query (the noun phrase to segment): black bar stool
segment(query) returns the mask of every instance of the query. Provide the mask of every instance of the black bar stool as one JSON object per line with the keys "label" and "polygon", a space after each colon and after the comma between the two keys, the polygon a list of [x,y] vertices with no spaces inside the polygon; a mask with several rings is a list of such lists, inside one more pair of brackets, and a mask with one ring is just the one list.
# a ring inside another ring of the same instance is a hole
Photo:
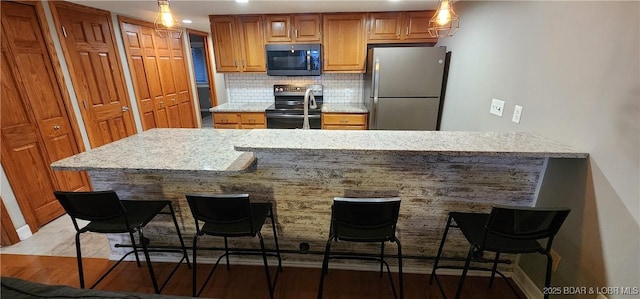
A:
{"label": "black bar stool", "polygon": [[[110,234],[111,233],[129,233],[133,249],[124,255],[89,288],[93,288],[97,285],[123,261],[129,254],[134,253],[138,266],[141,266],[138,252],[143,251],[155,293],[160,293],[177,270],[184,260],[190,266],[187,253],[174,212],[171,201],[167,200],[120,200],[115,191],[79,192],[65,192],[57,191],[53,193],[70,217],[76,230],[75,242],[80,283],[80,288],[85,288],[80,239],[80,234],[87,232]],[[182,249],[148,249],[149,240],[143,235],[143,228],[158,214],[171,214]],[[149,252],[177,252],[182,254],[182,257],[162,284],[159,288],[149,255]],[[89,221],[87,225],[81,228],[78,226],[77,219]],[[140,245],[136,245],[133,233],[138,232]],[[170,212],[162,212],[167,206]]]}
{"label": "black bar stool", "polygon": [[[194,297],[199,296],[212,276],[222,258],[226,256],[227,269],[229,269],[229,255],[262,255],[270,298],[274,299],[274,292],[279,274],[282,270],[280,251],[277,238],[277,233],[271,203],[251,203],[248,194],[187,194],[186,197],[195,220],[196,230],[193,241],[193,263],[192,292]],[[196,274],[197,244],[198,238],[205,235],[224,237],[225,253],[219,257],[199,291],[197,291]],[[258,235],[261,247],[260,252],[252,251],[230,252],[228,248],[227,239],[237,237],[254,237]],[[275,241],[276,255],[266,253],[263,236],[260,231],[266,220],[268,216],[271,222]],[[268,255],[278,257],[278,267],[272,284],[271,277],[267,260]]]}
{"label": "black bar stool", "polygon": [[[322,299],[324,278],[328,271],[328,263],[331,258],[342,259],[373,260],[380,262],[380,273],[382,277],[383,265],[386,267],[394,298],[398,297],[389,266],[385,260],[384,245],[386,241],[396,243],[399,273],[399,280],[400,298],[404,298],[401,243],[395,234],[401,199],[397,197],[389,198],[353,198],[335,197],[332,207],[330,234],[326,246],[322,267],[317,299]],[[366,242],[380,242],[381,248],[379,257],[350,254],[330,254],[331,241]]]}
{"label": "black bar stool", "polygon": [[[545,286],[550,287],[551,271],[553,262],[550,252],[553,240],[570,211],[566,208],[535,208],[500,206],[494,206],[490,213],[474,213],[450,212],[447,223],[435,261],[430,279],[430,285],[435,280],[444,298],[447,298],[435,271],[440,268],[459,269],[463,270],[456,293],[455,298],[460,298],[465,278],[469,269],[487,271],[492,271],[489,287],[492,287],[496,272],[503,277],[508,285],[518,298],[520,297],[515,288],[497,268],[498,261],[501,253],[519,254],[524,253],[539,253],[547,256],[547,264]],[[438,266],[445,241],[450,227],[458,228],[469,242],[470,246],[464,267],[446,266]],[[492,268],[470,267],[471,260],[475,258],[481,258],[484,251],[494,252],[495,256]],[[542,246],[538,240],[546,240],[546,245]]]}

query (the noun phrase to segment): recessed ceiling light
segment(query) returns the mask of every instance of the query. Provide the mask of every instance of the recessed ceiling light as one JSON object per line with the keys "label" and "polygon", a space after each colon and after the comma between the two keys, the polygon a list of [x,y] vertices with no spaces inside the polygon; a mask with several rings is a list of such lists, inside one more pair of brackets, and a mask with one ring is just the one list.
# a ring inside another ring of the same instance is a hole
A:
{"label": "recessed ceiling light", "polygon": [[249,0],[234,0],[238,3],[245,3],[249,2]]}
{"label": "recessed ceiling light", "polygon": [[186,24],[190,24],[194,22],[193,21],[189,19],[185,19],[181,21]]}

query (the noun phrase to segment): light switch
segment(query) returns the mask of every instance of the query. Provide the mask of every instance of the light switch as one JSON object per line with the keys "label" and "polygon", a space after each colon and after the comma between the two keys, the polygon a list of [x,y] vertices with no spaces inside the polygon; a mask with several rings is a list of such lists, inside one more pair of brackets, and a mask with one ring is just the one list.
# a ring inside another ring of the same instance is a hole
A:
{"label": "light switch", "polygon": [[512,121],[519,124],[520,122],[523,107],[519,105],[515,105],[514,112],[512,117]]}

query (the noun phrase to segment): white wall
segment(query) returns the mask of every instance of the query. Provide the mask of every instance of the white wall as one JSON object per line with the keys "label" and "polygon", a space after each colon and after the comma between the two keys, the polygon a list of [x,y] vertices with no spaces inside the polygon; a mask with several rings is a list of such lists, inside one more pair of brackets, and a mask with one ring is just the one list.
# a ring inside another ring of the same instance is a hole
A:
{"label": "white wall", "polygon": [[[563,190],[564,197],[551,200],[552,192],[541,193],[540,203],[570,206],[573,210],[557,239],[554,247],[562,257],[558,272],[554,273],[552,285],[640,287],[640,82],[640,2],[526,1],[499,2],[495,1],[462,1],[457,3],[456,10],[460,17],[460,29],[453,37],[442,39],[437,45],[444,45],[453,53],[442,120],[442,130],[521,131],[536,132],[590,153],[590,158],[582,165],[578,162],[552,161],[552,167],[568,163],[572,170],[555,177],[545,177],[545,184],[559,188],[568,180],[572,190]],[[520,266],[541,286],[543,266],[524,255]],[[506,101],[504,117],[500,118],[488,113],[492,97]],[[524,107],[520,125],[510,121],[516,104]]]}

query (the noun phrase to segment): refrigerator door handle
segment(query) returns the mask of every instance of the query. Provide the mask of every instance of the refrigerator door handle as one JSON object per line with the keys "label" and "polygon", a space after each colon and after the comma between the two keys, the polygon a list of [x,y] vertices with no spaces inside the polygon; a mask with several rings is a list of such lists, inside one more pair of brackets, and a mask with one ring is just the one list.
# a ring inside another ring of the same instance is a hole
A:
{"label": "refrigerator door handle", "polygon": [[379,81],[380,63],[379,59],[376,58],[374,67],[373,72],[373,93],[372,116],[372,122],[371,124],[372,128],[370,129],[377,129],[377,115],[379,92]]}

